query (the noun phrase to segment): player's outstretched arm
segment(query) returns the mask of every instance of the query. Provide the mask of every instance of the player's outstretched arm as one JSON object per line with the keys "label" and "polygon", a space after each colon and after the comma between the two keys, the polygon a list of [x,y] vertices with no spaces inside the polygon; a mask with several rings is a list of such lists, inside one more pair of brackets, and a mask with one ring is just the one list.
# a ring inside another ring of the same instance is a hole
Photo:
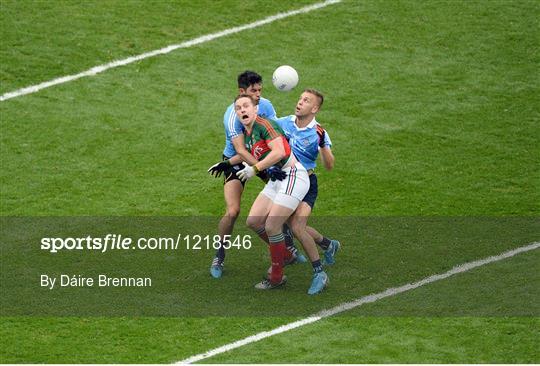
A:
{"label": "player's outstretched arm", "polygon": [[323,165],[328,170],[332,170],[334,166],[334,158],[333,154],[331,150],[331,141],[325,129],[321,125],[317,125],[317,134],[319,138],[319,151]]}
{"label": "player's outstretched arm", "polygon": [[335,159],[331,149],[329,146],[324,146],[326,147],[321,147],[319,151],[321,158],[321,160],[326,170],[332,170],[334,166],[334,163]]}
{"label": "player's outstretched arm", "polygon": [[232,164],[238,164],[242,162],[243,161],[247,162],[249,165],[253,165],[257,163],[258,162],[256,158],[251,155],[245,147],[244,142],[244,136],[245,135],[241,134],[236,137],[231,139],[232,142],[235,149],[237,153],[238,158],[236,158],[240,160],[236,160],[233,162],[231,161]]}

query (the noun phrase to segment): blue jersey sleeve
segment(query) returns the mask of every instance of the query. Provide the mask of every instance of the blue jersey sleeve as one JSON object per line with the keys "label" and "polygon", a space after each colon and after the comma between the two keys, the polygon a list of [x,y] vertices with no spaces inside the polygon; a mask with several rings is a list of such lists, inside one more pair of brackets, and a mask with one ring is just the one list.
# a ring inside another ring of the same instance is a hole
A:
{"label": "blue jersey sleeve", "polygon": [[329,135],[327,130],[325,130],[324,142],[323,146],[326,147],[332,147],[332,143]]}
{"label": "blue jersey sleeve", "polygon": [[238,136],[243,133],[243,127],[241,123],[238,119],[236,113],[233,108],[228,108],[224,116],[224,121],[225,131],[227,139],[232,139]]}
{"label": "blue jersey sleeve", "polygon": [[236,155],[236,151],[232,142],[232,138],[233,139],[240,136],[239,135],[243,133],[243,126],[237,118],[237,116],[234,110],[234,105],[230,105],[226,111],[223,120],[226,139],[225,143],[225,147],[223,151],[223,155],[229,158]]}

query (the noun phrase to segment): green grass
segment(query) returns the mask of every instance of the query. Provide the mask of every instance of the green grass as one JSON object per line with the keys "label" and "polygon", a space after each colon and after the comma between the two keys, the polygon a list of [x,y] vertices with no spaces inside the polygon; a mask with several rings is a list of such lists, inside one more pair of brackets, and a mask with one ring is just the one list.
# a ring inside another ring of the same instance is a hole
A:
{"label": "green grass", "polygon": [[226,318],[139,318],[135,317],[125,318],[120,317],[104,318],[74,318],[70,317],[42,318],[4,318],[2,322],[2,363],[89,363],[93,362],[112,363],[161,363],[177,361],[183,356],[187,357],[196,351],[203,352],[209,347],[217,347],[230,341],[232,336],[248,336],[274,324],[279,320],[271,318],[235,318],[234,323]]}
{"label": "green grass", "polygon": [[[276,326],[325,307],[448,270],[455,265],[491,255],[538,240],[537,218],[540,211],[539,78],[538,2],[526,1],[347,1],[330,7],[85,78],[0,103],[0,216],[219,216],[223,211],[221,182],[208,177],[205,169],[220,158],[223,141],[222,115],[236,93],[235,80],[238,73],[249,68],[260,72],[266,81],[264,95],[273,101],[279,116],[291,113],[300,89],[313,86],[325,92],[326,102],[318,118],[333,138],[336,170],[319,174],[319,199],[314,213],[326,234],[341,238],[346,245],[337,266],[329,270],[332,284],[327,293],[312,299],[304,294],[310,280],[308,268],[291,267],[291,282],[286,291],[256,295],[250,287],[266,266],[266,254],[258,242],[253,250],[230,256],[227,276],[219,284],[209,279],[207,268],[211,252],[183,253],[177,257],[155,252],[141,266],[172,277],[163,304],[181,298],[193,307],[219,316],[220,303],[206,300],[220,298],[238,312],[235,317],[193,317],[195,311],[181,317],[72,317],[16,317],[5,301],[2,308],[0,362],[171,362]],[[461,363],[540,362],[532,343],[538,338],[538,280],[536,251],[358,309],[358,314],[335,318],[208,360],[212,362],[456,362]],[[0,94],[104,63],[155,49],[312,3],[303,2],[34,2],[0,1]],[[22,240],[33,232],[22,227],[17,241],[2,242],[2,275],[31,274],[48,269],[77,268],[78,260],[68,263],[50,259]],[[296,67],[301,83],[293,93],[280,93],[269,84],[273,69],[282,63]],[[135,269],[138,264],[113,255],[94,268]],[[249,182],[241,208],[246,214],[262,183]],[[102,299],[122,304],[130,298],[105,294]],[[1,286],[12,297],[16,282]],[[28,286],[20,304],[35,294]],[[283,352],[282,358],[271,358],[278,346]],[[152,300],[147,298],[144,308],[152,310]]]}
{"label": "green grass", "polygon": [[[391,363],[397,361],[409,363],[537,363],[539,359],[536,349],[539,320],[539,276],[535,268],[540,256],[536,251],[476,269],[470,272],[346,312],[341,316],[331,318],[252,344],[205,361],[215,363]],[[252,296],[251,300],[234,301],[223,296],[220,304],[229,317],[136,317],[46,318],[40,317],[4,318],[1,333],[3,341],[3,362],[89,363],[94,362],[173,362],[292,321],[316,308],[327,308],[338,301],[334,298],[352,284],[357,292],[351,299],[370,292],[368,288],[376,280],[368,276],[383,277],[387,287],[404,283],[388,283],[401,275],[394,273],[386,275],[384,270],[368,273],[347,282],[336,279],[325,293],[313,300],[297,296],[302,289],[293,283],[299,281],[301,271],[292,271],[292,287],[268,295]],[[232,287],[242,287],[242,279],[226,277],[219,287],[224,293],[233,292],[239,297],[243,294]],[[287,313],[295,309],[296,317],[275,316],[275,307],[281,305]],[[266,305],[267,311],[257,317],[249,316],[250,309]],[[197,287],[204,288],[212,281],[200,279]],[[179,292],[186,296],[185,286],[179,285]],[[271,297],[277,298],[279,304],[272,303]],[[244,307],[243,313],[238,314],[238,308]],[[213,304],[206,304],[211,311]]]}
{"label": "green grass", "polygon": [[[433,274],[445,272],[455,266],[520,246],[538,239],[539,220],[518,218],[510,219],[387,218],[371,219],[324,218],[313,223],[331,237],[337,237],[344,243],[338,266],[327,269],[332,285],[328,292],[316,297],[305,296],[311,281],[310,265],[293,266],[286,271],[289,277],[286,291],[254,293],[253,286],[268,269],[268,252],[259,239],[254,240],[250,250],[232,250],[227,259],[226,274],[222,281],[214,281],[208,274],[208,263],[213,250],[187,250],[182,247],[175,251],[109,251],[105,253],[71,252],[47,253],[37,247],[41,237],[80,237],[89,232],[102,237],[107,233],[122,233],[123,237],[158,236],[176,236],[175,231],[186,232],[189,226],[212,228],[210,221],[161,220],[91,220],[89,225],[82,220],[26,220],[20,224],[13,220],[1,221],[3,227],[11,227],[15,235],[2,237],[4,257],[10,259],[0,270],[4,295],[0,300],[1,315],[92,316],[227,316],[236,317],[264,315],[269,316],[305,316],[352,299],[422,279]],[[41,288],[39,280],[42,274],[57,276],[61,274],[80,274],[86,277],[97,277],[100,273],[115,276],[152,277],[152,288],[58,288],[52,291]],[[495,303],[503,304],[505,300],[496,298],[501,294],[497,292],[476,315],[508,315],[506,311],[498,311]],[[517,279],[528,279],[533,283],[534,265],[509,266],[517,271]],[[522,315],[527,303],[518,297],[509,297],[508,307]],[[436,315],[447,310],[438,308],[421,312]],[[526,293],[530,288],[523,284],[516,287],[517,293]],[[471,296],[479,290],[472,283],[465,296]],[[459,310],[450,307],[448,313],[460,315]],[[540,310],[532,308],[526,315],[536,315]],[[420,300],[414,299],[409,307],[419,306]],[[528,298],[534,303],[534,291]],[[449,306],[454,306],[454,302],[449,300]]]}
{"label": "green grass", "polygon": [[394,363],[398,360],[403,363],[538,363],[537,343],[539,322],[538,318],[511,318],[455,317],[447,318],[403,317],[373,317],[363,318],[339,317],[321,321],[313,325],[301,328],[292,332],[276,336],[209,359],[205,362],[214,363]]}
{"label": "green grass", "polygon": [[246,23],[246,15],[254,12],[271,15],[300,7],[313,1],[299,0],[292,4],[284,0],[248,2],[231,1],[227,3],[211,1],[182,1],[176,3],[152,0],[143,2],[135,0],[122,1],[116,0],[104,2],[97,0],[86,1],[72,0],[49,2],[2,0],[0,18],[3,46],[0,51],[0,58],[4,61],[0,73],[0,94],[69,74],[74,74],[98,65],[161,48]]}
{"label": "green grass", "polygon": [[[298,68],[301,76],[300,88],[315,85],[329,96],[319,119],[332,135],[338,164],[334,172],[321,175],[321,196],[317,213],[336,215],[534,215],[539,211],[538,130],[538,78],[535,73],[537,40],[529,30],[537,7],[532,2],[514,3],[439,2],[428,5],[386,2],[346,3],[253,30],[53,88],[1,104],[2,119],[2,212],[6,214],[102,215],[219,215],[223,209],[214,202],[221,197],[221,186],[207,177],[205,168],[220,157],[223,135],[221,121],[225,107],[235,95],[234,78],[245,68],[258,69],[268,81],[274,66],[287,62]],[[290,113],[297,94],[282,94],[267,85],[266,96],[273,100],[279,115]],[[310,27],[325,22],[325,37],[312,37]],[[294,49],[300,43],[303,51],[291,62],[287,52],[273,51]],[[247,207],[259,189],[252,189],[244,200]],[[202,190],[215,199],[202,199],[198,193]],[[513,26],[501,29],[499,25],[512,21]],[[285,28],[296,37],[292,38],[279,30]],[[490,16],[475,18],[477,12]],[[263,36],[273,34],[267,42]]]}
{"label": "green grass", "polygon": [[389,363],[400,362],[409,363],[537,363],[540,359],[537,348],[537,342],[540,335],[540,320],[537,316],[540,310],[538,303],[540,277],[536,270],[540,254],[535,252],[485,266],[446,280],[433,283],[415,290],[360,307],[336,317],[325,319],[316,323],[293,330],[209,359],[204,362],[215,363]]}
{"label": "green grass", "polygon": [[[337,317],[253,344],[232,353],[209,359],[208,362],[220,362],[256,363],[260,362],[335,363],[391,363],[397,360],[413,363],[472,363],[538,363],[538,355],[535,348],[534,337],[538,338],[538,317],[533,319],[516,317],[503,318],[469,317],[432,318],[420,317]],[[235,318],[234,322],[221,318],[98,318],[84,319],[62,318],[30,318],[23,322],[19,319],[3,319],[2,335],[6,345],[3,350],[11,356],[2,358],[2,362],[79,363],[101,362],[106,363],[125,363],[172,362],[232,341],[231,333],[240,338],[271,328],[278,320],[261,318]],[[276,355],[276,348],[281,351]]]}

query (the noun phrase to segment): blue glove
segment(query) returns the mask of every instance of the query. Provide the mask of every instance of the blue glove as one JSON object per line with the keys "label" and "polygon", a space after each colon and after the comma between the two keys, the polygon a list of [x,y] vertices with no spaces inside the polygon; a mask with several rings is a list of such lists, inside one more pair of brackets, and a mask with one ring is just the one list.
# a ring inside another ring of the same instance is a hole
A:
{"label": "blue glove", "polygon": [[287,176],[287,173],[282,170],[278,167],[276,166],[272,166],[266,169],[269,178],[273,181],[279,180],[280,181],[284,180]]}

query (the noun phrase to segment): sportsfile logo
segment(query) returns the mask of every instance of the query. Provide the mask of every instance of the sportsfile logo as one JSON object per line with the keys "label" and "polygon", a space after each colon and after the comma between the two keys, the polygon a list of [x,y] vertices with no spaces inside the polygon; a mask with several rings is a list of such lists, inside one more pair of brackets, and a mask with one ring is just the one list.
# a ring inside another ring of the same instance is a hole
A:
{"label": "sportsfile logo", "polygon": [[104,237],[94,237],[90,236],[82,237],[69,237],[65,238],[55,237],[45,237],[41,239],[41,249],[48,251],[51,253],[56,253],[61,250],[89,250],[105,252],[109,249],[114,250],[126,250],[132,247],[133,240],[129,237],[124,237],[120,234],[108,234]]}
{"label": "sportsfile logo", "polygon": [[109,250],[172,250],[185,249],[189,250],[216,249],[220,248],[222,242],[226,249],[232,248],[241,249],[250,249],[252,244],[250,235],[226,235],[222,238],[218,235],[185,235],[179,234],[175,237],[141,237],[135,240],[133,238],[119,234],[108,234],[103,237],[94,237],[89,235],[85,237],[43,237],[40,242],[40,249],[52,253],[56,253],[63,250],[69,251],[82,250],[101,252],[103,253]]}

